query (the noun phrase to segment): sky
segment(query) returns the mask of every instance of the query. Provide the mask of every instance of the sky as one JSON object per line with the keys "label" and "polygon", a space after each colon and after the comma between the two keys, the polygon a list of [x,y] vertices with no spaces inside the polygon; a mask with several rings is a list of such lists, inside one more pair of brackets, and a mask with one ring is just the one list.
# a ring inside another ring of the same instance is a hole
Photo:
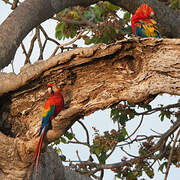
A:
{"label": "sky", "polygon": [[[112,128],[117,129],[117,126],[113,122],[110,117],[110,109],[105,110],[101,110],[94,113],[89,116],[84,118],[85,119],[81,121],[85,124],[89,131],[91,139],[94,137],[93,132],[94,134],[93,127],[99,130],[101,135],[105,131],[111,130]],[[143,122],[141,128],[137,132],[135,136],[139,134],[144,134],[148,135],[153,134],[152,130],[162,133],[164,133],[171,125],[166,118],[162,123],[159,119],[158,114],[146,117]],[[61,144],[60,147],[62,151],[69,159],[73,160],[77,160],[76,153],[77,149],[82,160],[87,160],[89,156],[88,155],[88,149],[80,145],[67,145]],[[177,102],[178,97],[165,94],[166,95],[159,96],[150,104],[155,107],[161,104],[172,104]],[[23,64],[24,59],[24,55],[22,53],[22,49],[19,48],[15,56],[14,64],[15,72],[18,73]],[[0,1],[0,23],[2,23],[7,17],[11,11],[10,6],[6,5],[3,1]],[[109,159],[106,163],[114,163],[119,161],[125,154],[118,148]],[[85,137],[85,134],[79,124],[75,123],[73,126],[73,130],[75,133],[77,138],[81,140],[82,142]],[[43,23],[43,27],[47,30],[48,34],[49,35],[54,38],[54,34],[56,22],[51,23],[50,21]],[[171,166],[169,173],[168,180],[177,180],[180,176],[180,170]],[[127,123],[127,131],[131,134],[137,126],[140,120],[139,118],[135,118],[135,119]],[[133,145],[135,146],[127,147],[126,148],[130,154],[137,155],[138,151],[137,144]],[[53,44],[49,44],[49,45],[45,52],[45,58],[48,58],[52,51],[55,46]],[[34,30],[28,34],[27,38],[23,41],[26,47],[29,47],[29,44],[34,32]],[[112,172],[106,170],[105,175],[103,180],[113,180],[114,176]],[[156,171],[155,174],[154,180],[159,180],[164,179],[164,175],[160,171]],[[33,53],[32,58],[35,61],[37,57],[35,56],[38,52],[38,48],[35,49],[37,50]],[[13,67],[9,66],[3,71],[11,72]],[[147,180],[150,180],[144,173],[143,177]],[[61,43],[64,43],[71,40],[67,40],[65,41],[61,41]],[[83,44],[79,41],[80,46]]]}

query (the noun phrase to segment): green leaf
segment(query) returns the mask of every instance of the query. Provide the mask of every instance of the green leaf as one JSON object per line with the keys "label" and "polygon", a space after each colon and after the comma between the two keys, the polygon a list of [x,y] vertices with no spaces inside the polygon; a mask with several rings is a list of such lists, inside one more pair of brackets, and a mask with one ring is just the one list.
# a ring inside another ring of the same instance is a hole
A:
{"label": "green leaf", "polygon": [[77,32],[77,30],[76,29],[72,29],[71,38],[74,38],[76,36]]}
{"label": "green leaf", "polygon": [[60,22],[62,23],[58,23],[56,26],[56,29],[54,30],[59,31],[63,31],[65,29],[65,25],[64,22]]}
{"label": "green leaf", "polygon": [[56,150],[56,154],[57,152],[58,154],[61,153],[61,149],[59,148],[57,148]]}
{"label": "green leaf", "polygon": [[141,148],[139,150],[139,154],[144,156],[145,155],[147,154],[145,150]]}
{"label": "green leaf", "polygon": [[64,15],[69,11],[71,10],[68,8],[66,8],[62,10],[61,13],[63,15]]}
{"label": "green leaf", "polygon": [[62,143],[66,143],[66,139],[62,137],[60,137],[60,140]]}
{"label": "green leaf", "polygon": [[129,171],[127,174],[127,179],[133,180],[137,178],[136,177],[133,173],[134,172]]}
{"label": "green leaf", "polygon": [[60,139],[59,139],[53,143],[56,145],[60,144]]}
{"label": "green leaf", "polygon": [[118,134],[116,137],[116,139],[120,142],[124,141],[125,139],[124,135],[122,134]]}
{"label": "green leaf", "polygon": [[121,125],[125,125],[125,123],[128,119],[128,118],[127,114],[121,114],[120,117],[119,121]]}
{"label": "green leaf", "polygon": [[147,104],[141,104],[140,107],[141,107],[148,110],[148,111],[151,110],[152,110],[152,109],[151,105]]}
{"label": "green leaf", "polygon": [[105,164],[106,158],[106,153],[104,152],[102,152],[99,158],[100,162],[100,163]]}
{"label": "green leaf", "polygon": [[92,145],[90,148],[90,153],[94,153],[95,151],[95,146]]}
{"label": "green leaf", "polygon": [[166,168],[168,163],[169,162],[165,162],[160,165],[158,171],[159,169],[162,173],[165,166]]}
{"label": "green leaf", "polygon": [[95,148],[95,154],[100,155],[101,151],[102,151],[100,147],[96,147],[98,148]]}
{"label": "green leaf", "polygon": [[106,4],[108,9],[112,11],[116,11],[120,9],[121,8],[113,4],[108,1],[103,2]]}
{"label": "green leaf", "polygon": [[122,173],[120,172],[118,172],[115,176],[119,178],[122,178]]}
{"label": "green leaf", "polygon": [[145,172],[149,178],[150,176],[151,180],[154,176],[154,170],[151,168],[145,168]]}
{"label": "green leaf", "polygon": [[129,12],[125,12],[127,13],[124,13],[124,19],[128,20],[126,21],[129,22],[130,22],[131,14]]}
{"label": "green leaf", "polygon": [[62,39],[64,35],[63,32],[66,27],[64,23],[65,22],[60,22],[62,23],[58,23],[55,30],[55,37],[59,40],[61,40]]}
{"label": "green leaf", "polygon": [[66,160],[66,156],[62,155],[60,155],[61,160],[64,161]]}
{"label": "green leaf", "polygon": [[131,103],[132,102],[127,102],[127,104],[131,107],[135,107],[135,104]]}
{"label": "green leaf", "polygon": [[171,114],[170,113],[166,113],[165,115],[169,120],[171,118]]}
{"label": "green leaf", "polygon": [[135,117],[135,113],[133,113],[132,110],[129,114],[129,118],[132,119]]}
{"label": "green leaf", "polygon": [[56,31],[55,34],[56,39],[61,40],[63,37],[63,33],[60,31]]}
{"label": "green leaf", "polygon": [[83,37],[84,40],[86,45],[88,45],[92,43],[92,40],[87,36]]}
{"label": "green leaf", "polygon": [[83,15],[88,21],[92,16],[92,12],[90,11],[85,11],[84,10]]}
{"label": "green leaf", "polygon": [[114,122],[119,121],[120,114],[119,116],[120,111],[119,110],[114,108],[115,109],[111,109],[111,113],[110,116]]}
{"label": "green leaf", "polygon": [[109,151],[109,146],[106,145],[104,148],[104,149],[106,152]]}
{"label": "green leaf", "polygon": [[80,17],[76,11],[70,11],[70,13],[73,17],[75,19],[80,19]]}
{"label": "green leaf", "polygon": [[127,132],[125,128],[124,128],[120,131],[122,131],[124,138],[127,134]]}
{"label": "green leaf", "polygon": [[71,133],[67,131],[64,135],[65,136],[70,140],[72,140],[74,137],[75,136]]}
{"label": "green leaf", "polygon": [[161,112],[159,116],[161,121],[165,121],[164,120],[165,113],[163,112]]}
{"label": "green leaf", "polygon": [[97,19],[101,21],[103,19],[101,17],[104,12],[104,8],[103,7],[96,4],[94,7],[94,11],[97,18]]}

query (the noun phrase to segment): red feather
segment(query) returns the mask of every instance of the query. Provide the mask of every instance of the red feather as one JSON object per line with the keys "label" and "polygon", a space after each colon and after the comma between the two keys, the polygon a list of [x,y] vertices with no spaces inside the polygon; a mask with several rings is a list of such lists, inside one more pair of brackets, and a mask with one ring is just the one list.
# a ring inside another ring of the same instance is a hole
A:
{"label": "red feather", "polygon": [[135,26],[136,22],[139,22],[137,21],[141,20],[148,23],[149,22],[150,22],[151,17],[155,15],[155,13],[151,7],[150,7],[146,4],[142,4],[136,11],[134,15],[132,16],[131,21],[132,29],[135,34],[136,34],[135,30]]}
{"label": "red feather", "polygon": [[39,162],[40,155],[41,153],[41,149],[43,141],[43,139],[48,129],[48,128],[50,121],[58,115],[60,111],[64,109],[64,100],[59,88],[59,87],[53,84],[48,84],[48,88],[52,88],[49,94],[50,96],[46,102],[45,103],[44,112],[42,120],[40,134],[40,138],[34,154],[32,166],[32,168],[35,162],[36,170],[37,170]]}

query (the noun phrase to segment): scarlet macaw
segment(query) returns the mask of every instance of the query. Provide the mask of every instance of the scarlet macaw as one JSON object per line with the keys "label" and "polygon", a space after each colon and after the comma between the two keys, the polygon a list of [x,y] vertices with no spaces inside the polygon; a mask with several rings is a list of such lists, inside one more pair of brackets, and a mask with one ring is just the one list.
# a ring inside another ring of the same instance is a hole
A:
{"label": "scarlet macaw", "polygon": [[35,162],[36,170],[37,170],[38,165],[41,151],[42,141],[43,143],[43,138],[47,131],[50,124],[51,124],[51,120],[57,116],[60,111],[64,109],[64,100],[62,95],[58,86],[54,84],[49,84],[47,85],[48,89],[48,93],[50,96],[45,103],[44,109],[41,126],[39,134],[40,138],[34,155],[32,167]]}
{"label": "scarlet macaw", "polygon": [[151,17],[155,16],[155,13],[151,7],[150,7],[146,4],[142,4],[136,11],[134,15],[132,16],[131,21],[132,31],[133,29],[134,34],[140,37],[153,37],[160,38],[160,34],[156,26],[157,22]]}

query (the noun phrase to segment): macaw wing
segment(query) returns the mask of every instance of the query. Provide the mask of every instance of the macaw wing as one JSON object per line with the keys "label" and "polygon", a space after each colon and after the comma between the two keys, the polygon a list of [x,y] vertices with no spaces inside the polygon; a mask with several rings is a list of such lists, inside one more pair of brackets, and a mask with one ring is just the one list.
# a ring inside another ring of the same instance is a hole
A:
{"label": "macaw wing", "polygon": [[152,19],[151,19],[149,23],[141,21],[139,21],[139,22],[135,24],[135,28],[136,34],[137,35],[141,37],[153,37],[160,38],[160,34],[156,26],[156,21]]}
{"label": "macaw wing", "polygon": [[51,117],[52,116],[54,115],[55,107],[56,106],[52,104],[47,107],[45,104],[45,106],[42,119],[41,127],[39,135],[41,135],[42,131],[44,127],[47,128]]}

